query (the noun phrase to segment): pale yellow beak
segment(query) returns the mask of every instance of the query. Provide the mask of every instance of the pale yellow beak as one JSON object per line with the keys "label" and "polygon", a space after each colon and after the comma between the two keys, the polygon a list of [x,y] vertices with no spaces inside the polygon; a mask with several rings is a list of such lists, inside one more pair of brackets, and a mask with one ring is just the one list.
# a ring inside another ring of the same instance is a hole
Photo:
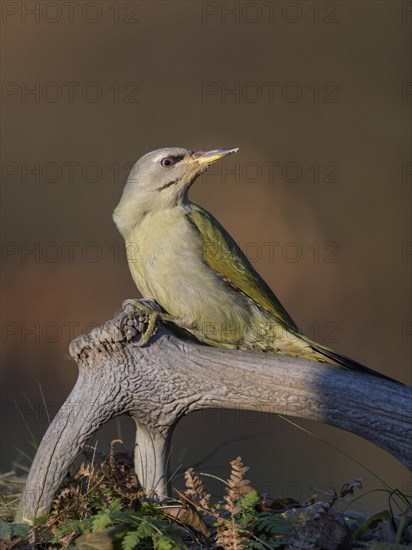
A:
{"label": "pale yellow beak", "polygon": [[235,153],[240,149],[238,148],[233,148],[231,149],[220,149],[203,152],[196,153],[194,157],[199,164],[204,165],[208,165],[213,163],[228,155]]}

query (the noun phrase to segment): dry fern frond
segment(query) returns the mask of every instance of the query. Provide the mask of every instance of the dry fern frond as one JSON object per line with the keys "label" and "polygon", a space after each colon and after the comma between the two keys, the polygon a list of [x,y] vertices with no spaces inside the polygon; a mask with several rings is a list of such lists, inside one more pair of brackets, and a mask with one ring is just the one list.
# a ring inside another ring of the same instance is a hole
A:
{"label": "dry fern frond", "polygon": [[81,462],[80,466],[78,471],[73,478],[73,481],[77,481],[85,478],[89,478],[93,477],[95,473],[94,468],[90,463]]}
{"label": "dry fern frond", "polygon": [[48,526],[53,528],[56,523],[62,523],[71,519],[83,519],[92,515],[92,510],[78,486],[71,485],[70,487],[62,490],[54,500],[52,504],[51,513],[47,523]]}
{"label": "dry fern frond", "polygon": [[[71,481],[69,486],[58,493],[52,504],[50,517],[47,522],[47,526],[53,533],[59,525],[73,519],[84,519],[93,515],[95,511],[103,506],[109,507],[118,496],[122,497],[128,506],[135,507],[135,502],[140,499],[142,495],[137,478],[134,473],[133,462],[127,453],[118,453],[114,452],[114,445],[119,441],[113,441],[110,450],[110,454],[108,458],[94,450],[89,454],[90,462],[82,462],[76,474]],[[69,542],[65,541],[69,545],[71,539],[70,532],[67,536]]]}
{"label": "dry fern frond", "polygon": [[239,524],[236,517],[243,509],[239,506],[239,502],[245,495],[254,489],[249,485],[249,481],[244,479],[245,474],[249,468],[244,466],[240,456],[230,463],[232,468],[226,491],[225,499],[226,503],[223,507],[229,514],[228,518],[220,516],[217,522],[217,530],[216,543],[225,550],[243,550],[248,542],[251,540],[247,529]]}
{"label": "dry fern frond", "polygon": [[128,453],[122,452],[114,452],[114,446],[118,443],[124,443],[120,440],[113,440],[110,445],[109,466],[111,475],[114,481],[115,481],[113,489],[122,497],[132,502],[139,500],[144,496],[144,492],[140,485],[140,484],[134,471],[134,463],[132,458]]}
{"label": "dry fern frond", "polygon": [[184,475],[186,487],[184,494],[187,498],[189,500],[197,504],[202,508],[207,509],[211,496],[205,489],[202,481],[199,476],[195,474],[193,468],[189,468]]}
{"label": "dry fern frond", "polygon": [[250,485],[250,481],[243,478],[245,474],[250,468],[244,466],[242,461],[240,457],[231,462],[230,463],[232,468],[230,477],[228,481],[228,487],[226,490],[228,496],[224,498],[228,501],[228,497],[230,497],[231,502],[236,502],[240,500],[244,495],[254,490]]}

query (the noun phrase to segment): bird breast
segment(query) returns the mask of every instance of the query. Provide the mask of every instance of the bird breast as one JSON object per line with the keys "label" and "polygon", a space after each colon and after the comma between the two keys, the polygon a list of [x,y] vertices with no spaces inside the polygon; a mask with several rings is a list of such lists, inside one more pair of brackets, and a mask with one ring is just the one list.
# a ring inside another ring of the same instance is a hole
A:
{"label": "bird breast", "polygon": [[240,327],[244,326],[250,314],[250,301],[241,293],[233,289],[222,280],[217,273],[206,264],[203,258],[203,244],[200,234],[187,217],[184,207],[175,208],[148,213],[137,227],[131,231],[126,240],[126,244],[129,266],[134,280],[142,295],[153,298],[170,314],[181,317],[189,317],[201,324],[208,323]]}

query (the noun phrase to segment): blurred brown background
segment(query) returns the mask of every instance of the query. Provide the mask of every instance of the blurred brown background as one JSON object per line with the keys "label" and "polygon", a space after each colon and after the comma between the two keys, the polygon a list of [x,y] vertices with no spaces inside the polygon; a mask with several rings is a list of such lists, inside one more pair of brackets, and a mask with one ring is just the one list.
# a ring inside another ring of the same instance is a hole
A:
{"label": "blurred brown background", "polygon": [[[27,430],[16,409],[15,401],[37,438],[47,423],[39,383],[52,416],[66,399],[78,372],[67,351],[70,338],[110,318],[124,299],[137,295],[123,255],[123,244],[110,216],[120,197],[130,164],[150,150],[175,144],[193,149],[239,146],[241,150],[193,187],[190,198],[210,210],[230,231],[307,335],[407,383],[411,383],[411,319],[410,315],[411,217],[410,108],[411,102],[410,1],[271,2],[120,1],[94,2],[2,2],[2,340],[1,401],[2,471],[26,460],[18,449],[32,456]],[[201,469],[224,477],[228,461],[241,454],[257,486],[271,494],[302,498],[365,474],[367,490],[383,487],[370,473],[324,444],[274,417],[230,412],[191,415],[179,424],[174,440],[173,467],[204,461]],[[411,493],[412,483],[409,473],[388,454],[354,436],[320,424],[303,424],[358,460],[392,486]],[[357,504],[374,509],[387,505],[385,493],[374,493]],[[109,425],[98,435],[99,445],[107,450],[107,441],[116,435],[115,425]],[[125,419],[121,434],[130,449],[133,443],[133,425]]]}

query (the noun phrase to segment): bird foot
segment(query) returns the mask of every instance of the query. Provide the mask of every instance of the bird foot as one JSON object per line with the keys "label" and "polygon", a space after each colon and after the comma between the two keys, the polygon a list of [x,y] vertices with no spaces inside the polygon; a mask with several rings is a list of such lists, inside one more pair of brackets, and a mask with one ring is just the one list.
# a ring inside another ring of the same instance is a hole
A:
{"label": "bird foot", "polygon": [[157,303],[153,300],[146,298],[144,299],[129,299],[124,301],[121,309],[117,312],[115,317],[119,325],[127,340],[131,341],[140,333],[140,339],[133,343],[138,347],[142,347],[146,345],[156,333],[158,320],[161,316],[161,310]]}
{"label": "bird foot", "polygon": [[122,305],[122,309],[116,313],[115,318],[119,325],[122,332],[128,341],[132,340],[140,333],[140,339],[134,344],[139,347],[143,347],[149,342],[156,332],[157,328],[157,321],[160,320],[167,323],[172,323],[178,327],[189,331],[197,328],[197,322],[190,318],[186,317],[176,317],[165,312],[162,312],[158,304],[154,300],[147,298],[142,299],[129,299],[124,301]]}

